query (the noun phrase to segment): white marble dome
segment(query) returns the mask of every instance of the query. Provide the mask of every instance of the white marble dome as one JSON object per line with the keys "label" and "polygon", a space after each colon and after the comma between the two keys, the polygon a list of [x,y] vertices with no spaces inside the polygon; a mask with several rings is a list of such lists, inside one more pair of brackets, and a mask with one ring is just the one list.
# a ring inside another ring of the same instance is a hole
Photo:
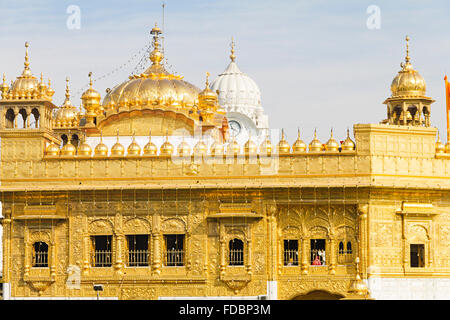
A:
{"label": "white marble dome", "polygon": [[219,92],[218,99],[219,97],[219,104],[228,112],[240,112],[247,113],[244,111],[252,111],[261,108],[261,97],[260,90],[254,80],[244,73],[240,71],[235,61],[231,61],[226,70],[213,81],[211,88],[214,91],[218,90]]}

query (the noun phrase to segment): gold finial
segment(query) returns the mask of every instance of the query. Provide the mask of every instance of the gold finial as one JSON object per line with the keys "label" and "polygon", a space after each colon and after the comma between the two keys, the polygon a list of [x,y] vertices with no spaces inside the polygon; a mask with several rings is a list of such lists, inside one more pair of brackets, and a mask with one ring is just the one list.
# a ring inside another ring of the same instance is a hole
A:
{"label": "gold finial", "polygon": [[235,51],[235,46],[234,39],[232,36],[231,49],[231,53],[230,58],[232,62],[234,62],[236,58],[235,53],[234,55]]}
{"label": "gold finial", "polygon": [[117,144],[119,141],[119,129],[117,129],[116,133],[117,131],[116,135],[117,139]]}
{"label": "gold finial", "polygon": [[103,141],[102,130],[100,130],[100,143],[104,142]]}
{"label": "gold finial", "polygon": [[208,72],[206,72],[206,88],[209,88],[209,79],[210,73]]}
{"label": "gold finial", "polygon": [[89,79],[90,83],[89,81],[90,88],[92,88],[92,83],[93,85],[92,78],[92,72],[90,72],[89,71],[88,76],[90,80]]}
{"label": "gold finial", "polygon": [[69,100],[70,96],[69,81],[69,77],[66,77],[66,90],[65,97],[66,95],[66,100]]}
{"label": "gold finial", "polygon": [[155,22],[155,26],[150,32],[153,36],[153,45],[154,49],[150,54],[150,60],[152,61],[153,65],[159,65],[163,59],[164,57],[163,53],[159,50],[159,44],[158,39],[159,41],[159,35],[163,32],[158,28],[156,23]]}
{"label": "gold finial", "polygon": [[314,134],[314,139],[318,138],[317,137],[317,130],[315,127]]}
{"label": "gold finial", "polygon": [[285,137],[284,128],[282,128],[282,136],[281,140],[285,140]]}
{"label": "gold finial", "polygon": [[405,60],[408,64],[410,62],[409,49],[409,40],[410,40],[409,36],[406,36],[406,56]]}
{"label": "gold finial", "polygon": [[29,43],[27,42],[25,42],[26,53],[25,56],[25,63],[24,61],[25,70],[29,70],[29,64],[30,66],[29,60],[29,56],[28,51]]}
{"label": "gold finial", "polygon": [[41,72],[40,77],[40,82],[43,83],[43,72]]}
{"label": "gold finial", "polygon": [[330,138],[333,138],[333,128],[331,128],[331,134]]}

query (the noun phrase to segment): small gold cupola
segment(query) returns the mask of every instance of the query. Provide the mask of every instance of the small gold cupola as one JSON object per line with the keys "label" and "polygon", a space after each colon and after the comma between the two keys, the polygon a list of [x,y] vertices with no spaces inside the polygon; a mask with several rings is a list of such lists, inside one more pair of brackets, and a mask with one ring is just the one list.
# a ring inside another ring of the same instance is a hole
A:
{"label": "small gold cupola", "polygon": [[224,145],[217,139],[215,139],[215,140],[211,146],[210,150],[211,156],[215,157],[218,156],[222,156],[224,153]]}
{"label": "small gold cupola", "polygon": [[307,150],[307,146],[301,138],[300,135],[300,129],[298,129],[298,135],[297,139],[294,143],[292,147],[293,153],[295,153],[296,154],[305,152]]}
{"label": "small gold cupola", "polygon": [[173,154],[174,149],[173,145],[169,142],[168,137],[168,133],[166,133],[166,136],[165,141],[161,146],[160,150],[160,154],[164,156],[169,156]]}
{"label": "small gold cupola", "polygon": [[278,153],[281,154],[286,154],[290,153],[290,146],[285,137],[284,129],[282,129],[282,135],[281,139],[278,144]]}
{"label": "small gold cupola", "polygon": [[92,154],[92,149],[90,145],[86,142],[86,136],[84,135],[82,139],[82,143],[79,146],[77,151],[77,155],[80,156],[91,156]]}
{"label": "small gold cupola", "polygon": [[344,151],[350,151],[355,149],[355,144],[350,137],[350,133],[348,128],[347,131],[347,137],[344,142],[343,142],[341,146],[343,152]]}
{"label": "small gold cupola", "polygon": [[437,154],[444,153],[446,148],[444,144],[441,142],[439,130],[438,129],[437,136],[437,143],[436,141],[435,149]]}
{"label": "small gold cupola", "polygon": [[157,155],[158,150],[156,146],[151,140],[151,130],[149,134],[149,139],[148,143],[144,146],[143,153],[145,155],[153,155],[151,156]]}
{"label": "small gold cupola", "polygon": [[339,147],[340,147],[338,142],[334,139],[333,134],[333,129],[331,129],[331,133],[330,138],[327,142],[326,145],[326,151],[332,151],[334,152],[339,151]]}
{"label": "small gold cupola", "polygon": [[56,127],[76,127],[78,124],[78,112],[77,108],[73,106],[70,100],[69,78],[66,78],[66,87],[65,100],[63,104],[57,111],[55,118],[55,123]]}
{"label": "small gold cupola", "polygon": [[206,156],[207,154],[208,149],[206,144],[204,142],[202,136],[194,147],[194,155],[202,156]]}
{"label": "small gold cupola", "polygon": [[309,147],[309,151],[312,152],[319,152],[323,150],[323,146],[321,142],[317,139],[317,131],[315,128],[314,133],[314,137],[312,141],[310,142]]}
{"label": "small gold cupola", "polygon": [[50,156],[58,156],[60,153],[60,148],[52,141],[47,147],[45,151],[45,155]]}
{"label": "small gold cupola", "polygon": [[178,146],[177,148],[178,156],[179,156],[183,157],[188,156],[191,154],[191,150],[190,145],[186,142],[185,141],[184,136],[183,134],[182,141]]}
{"label": "small gold cupola", "polygon": [[103,142],[102,130],[101,132],[100,130],[100,141],[95,148],[94,151],[95,156],[107,156],[108,154],[108,148]]}
{"label": "small gold cupola", "polygon": [[101,97],[100,93],[93,89],[92,72],[89,72],[88,77],[89,75],[89,88],[82,94],[81,98],[83,107],[86,111],[85,115],[86,119],[86,126],[94,126],[94,118],[99,115],[103,112],[103,108],[100,103]]}
{"label": "small gold cupola", "polygon": [[228,143],[227,150],[227,155],[230,155],[235,156],[239,154],[240,154],[241,148],[238,142],[236,141],[235,136],[233,136],[231,141]]}
{"label": "small gold cupola", "polygon": [[111,155],[116,156],[123,156],[125,152],[125,148],[124,147],[119,141],[119,130],[117,130],[117,136],[116,143],[112,146],[111,151]]}
{"label": "small gold cupola", "polygon": [[199,93],[198,97],[199,103],[198,105],[200,110],[210,110],[214,111],[217,109],[218,105],[218,97],[216,93],[210,89],[209,84],[209,79],[210,73],[206,71],[206,74],[205,89]]}
{"label": "small gold cupola", "polygon": [[248,155],[256,154],[258,149],[258,148],[255,142],[249,137],[248,141],[245,143],[244,148],[244,153]]}
{"label": "small gold cupola", "polygon": [[[75,146],[71,143],[71,139],[69,138],[66,144],[62,147],[61,151],[61,155],[64,156],[73,156],[75,155],[77,150]],[[69,137],[71,136],[70,131],[68,135]]]}
{"label": "small gold cupola", "polygon": [[272,154],[273,150],[273,146],[270,139],[269,140],[269,136],[267,133],[265,140],[261,143],[260,148],[260,152],[262,155],[266,155],[269,156]]}
{"label": "small gold cupola", "polygon": [[0,90],[2,93],[2,99],[6,99],[6,96],[9,89],[9,85],[6,82],[6,76],[4,72],[3,74],[3,80],[2,84],[0,88]]}
{"label": "small gold cupola", "polygon": [[129,156],[133,156],[140,155],[141,151],[141,149],[138,143],[136,142],[135,137],[135,132],[133,132],[132,141],[130,145],[128,146],[127,151],[127,155]]}

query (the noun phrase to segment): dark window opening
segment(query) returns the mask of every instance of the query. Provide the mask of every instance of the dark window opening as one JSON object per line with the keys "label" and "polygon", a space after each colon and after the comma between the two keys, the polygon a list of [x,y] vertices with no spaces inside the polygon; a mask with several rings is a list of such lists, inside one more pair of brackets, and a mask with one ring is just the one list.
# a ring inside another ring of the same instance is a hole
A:
{"label": "dark window opening", "polygon": [[244,245],[242,240],[236,238],[229,241],[229,265],[237,266],[240,265],[244,265]]}
{"label": "dark window opening", "polygon": [[287,266],[297,266],[298,264],[298,240],[284,240],[284,265]]}
{"label": "dark window opening", "polygon": [[310,242],[310,249],[311,247],[310,253],[311,265],[326,265],[326,240],[324,239],[311,239]]}
{"label": "dark window opening", "polygon": [[128,257],[127,266],[149,266],[149,253],[148,249],[149,245],[149,239],[148,235],[127,235],[128,253]]}
{"label": "dark window opening", "polygon": [[33,246],[34,251],[33,254],[33,267],[48,267],[48,245],[44,242],[35,242]]}
{"label": "dark window opening", "polygon": [[411,244],[410,247],[410,261],[411,267],[425,267],[425,249],[424,244]]}
{"label": "dark window opening", "polygon": [[173,235],[165,235],[166,254],[165,261],[167,266],[184,266],[184,234],[175,234]]}
{"label": "dark window opening", "polygon": [[93,236],[92,238],[93,250],[93,254],[92,261],[94,267],[112,267],[112,236],[108,235],[103,236]]}
{"label": "dark window opening", "polygon": [[342,240],[340,243],[339,241],[338,258],[338,264],[348,264],[353,262],[352,247],[351,242],[349,241],[347,242],[345,247],[344,248],[344,243]]}

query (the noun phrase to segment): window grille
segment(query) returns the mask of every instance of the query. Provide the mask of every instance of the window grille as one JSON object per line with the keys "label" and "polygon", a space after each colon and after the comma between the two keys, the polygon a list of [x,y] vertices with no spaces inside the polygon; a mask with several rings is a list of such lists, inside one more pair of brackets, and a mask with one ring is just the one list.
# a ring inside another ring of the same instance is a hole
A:
{"label": "window grille", "polygon": [[34,242],[33,262],[33,267],[48,267],[48,245],[44,242],[36,242],[35,244]]}
{"label": "window grille", "polygon": [[311,261],[311,265],[315,266],[322,265],[326,265],[326,256],[325,243],[325,239],[311,239],[310,245],[311,251],[310,249]]}
{"label": "window grille", "polygon": [[127,266],[134,267],[144,266],[148,266],[149,264],[148,238],[148,235],[128,235],[127,237],[128,243]]}
{"label": "window grille", "polygon": [[298,264],[298,240],[284,240],[284,265],[287,266],[297,266]]}
{"label": "window grille", "polygon": [[353,263],[353,259],[352,246],[350,240],[349,243],[348,241],[345,249],[344,247],[344,243],[342,242],[339,243],[338,258],[338,264],[348,264]]}
{"label": "window grille", "polygon": [[244,254],[243,241],[239,239],[231,239],[229,243],[229,265],[233,265],[235,266],[240,265],[244,265]]}
{"label": "window grille", "polygon": [[166,250],[165,255],[165,266],[184,266],[184,235],[177,234],[175,235],[165,235]]}
{"label": "window grille", "polygon": [[92,263],[93,267],[112,267],[112,245],[111,247],[112,236],[92,236],[93,251],[92,258]]}

